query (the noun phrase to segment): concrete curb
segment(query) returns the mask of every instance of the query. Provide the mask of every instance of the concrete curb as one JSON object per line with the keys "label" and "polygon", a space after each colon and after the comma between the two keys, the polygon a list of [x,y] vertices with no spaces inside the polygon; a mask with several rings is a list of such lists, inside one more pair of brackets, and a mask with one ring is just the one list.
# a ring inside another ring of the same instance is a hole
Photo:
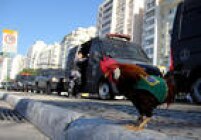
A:
{"label": "concrete curb", "polygon": [[53,140],[64,140],[65,138],[65,132],[71,123],[77,119],[78,119],[84,115],[70,110],[64,109],[54,106],[49,105],[28,99],[13,95],[5,94],[0,93],[0,99],[4,100],[14,107],[16,111],[17,111],[32,123],[36,126],[45,134]]}
{"label": "concrete curb", "polygon": [[188,138],[180,136],[170,136],[165,134],[150,130],[146,130],[137,132],[133,131],[129,131],[124,127],[119,125],[118,122],[103,119],[99,118],[93,118],[87,117],[83,114],[78,113],[71,110],[59,108],[59,107],[48,105],[29,99],[24,98],[19,96],[0,93],[0,98],[6,101],[10,104],[22,115],[35,125],[45,134],[53,140],[111,140],[135,140],[133,139],[142,140],[162,140],[160,139],[167,140],[194,140],[194,138]]}

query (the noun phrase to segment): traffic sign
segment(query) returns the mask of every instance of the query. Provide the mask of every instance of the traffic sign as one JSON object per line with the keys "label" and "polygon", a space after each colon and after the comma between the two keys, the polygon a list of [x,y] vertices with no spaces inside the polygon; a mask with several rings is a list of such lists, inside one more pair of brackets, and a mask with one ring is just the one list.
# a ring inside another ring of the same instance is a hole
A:
{"label": "traffic sign", "polygon": [[3,31],[3,44],[2,48],[3,52],[9,52],[16,53],[17,51],[17,41],[18,35],[17,31],[13,30],[9,30],[5,29]]}

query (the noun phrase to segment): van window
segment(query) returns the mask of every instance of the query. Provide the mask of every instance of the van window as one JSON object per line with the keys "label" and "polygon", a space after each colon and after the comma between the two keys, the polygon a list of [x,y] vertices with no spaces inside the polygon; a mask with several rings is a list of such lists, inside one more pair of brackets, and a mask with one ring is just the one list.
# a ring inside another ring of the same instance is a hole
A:
{"label": "van window", "polygon": [[201,6],[199,7],[192,8],[188,10],[184,10],[182,20],[180,32],[180,39],[189,39],[195,37],[201,36],[201,27],[200,29],[201,21]]}
{"label": "van window", "polygon": [[148,59],[146,55],[142,49],[138,46],[135,44],[128,42],[113,40],[105,40],[103,44],[104,52],[106,52],[106,55],[110,55],[112,57],[117,58],[130,59],[142,61],[148,61]]}

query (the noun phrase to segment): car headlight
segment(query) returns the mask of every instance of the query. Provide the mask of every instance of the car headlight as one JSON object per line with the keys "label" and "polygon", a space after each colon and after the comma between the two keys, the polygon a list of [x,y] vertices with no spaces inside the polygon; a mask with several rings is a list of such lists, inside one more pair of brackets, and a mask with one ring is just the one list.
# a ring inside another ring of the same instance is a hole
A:
{"label": "car headlight", "polygon": [[59,79],[58,79],[54,77],[52,78],[52,82],[59,82]]}
{"label": "car headlight", "polygon": [[62,81],[64,82],[67,82],[67,79],[65,78],[64,77]]}

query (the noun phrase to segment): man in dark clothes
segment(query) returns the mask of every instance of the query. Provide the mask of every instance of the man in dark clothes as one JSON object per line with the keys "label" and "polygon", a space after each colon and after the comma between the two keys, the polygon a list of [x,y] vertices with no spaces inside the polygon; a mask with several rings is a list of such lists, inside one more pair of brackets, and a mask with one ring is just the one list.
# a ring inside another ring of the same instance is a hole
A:
{"label": "man in dark clothes", "polygon": [[76,58],[75,59],[75,65],[76,65],[75,69],[79,72],[80,72],[81,78],[81,83],[82,85],[85,81],[86,77],[86,71],[87,63],[88,59],[86,55],[85,57],[81,51],[79,51]]}
{"label": "man in dark clothes", "polygon": [[86,56],[85,57],[81,51],[79,51],[76,58],[75,59],[75,67],[71,74],[72,74],[72,78],[73,77],[71,82],[70,89],[72,96],[76,96],[77,93],[82,89],[84,84],[86,81],[86,70],[88,58]]}

